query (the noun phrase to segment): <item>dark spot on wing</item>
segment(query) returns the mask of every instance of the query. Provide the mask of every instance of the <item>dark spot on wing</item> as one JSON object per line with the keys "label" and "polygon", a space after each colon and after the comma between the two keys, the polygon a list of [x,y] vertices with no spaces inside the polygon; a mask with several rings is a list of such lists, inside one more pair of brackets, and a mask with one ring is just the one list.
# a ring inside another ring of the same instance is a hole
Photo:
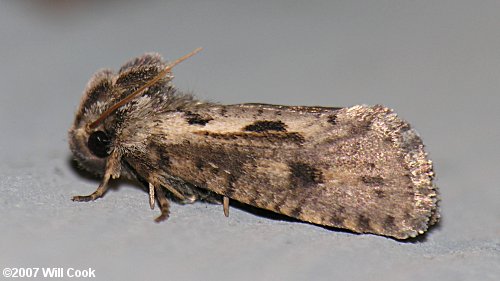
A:
{"label": "dark spot on wing", "polygon": [[288,214],[290,217],[299,218],[300,214],[301,216],[302,210],[302,205],[301,207],[300,205],[296,207]]}
{"label": "dark spot on wing", "polygon": [[330,223],[335,226],[343,226],[345,218],[345,208],[341,206],[339,208],[333,212],[331,216]]}
{"label": "dark spot on wing", "polygon": [[200,158],[199,158],[195,160],[195,164],[196,168],[200,171],[203,171],[204,164],[204,160]]}
{"label": "dark spot on wing", "polygon": [[378,176],[361,176],[361,181],[365,184],[369,186],[383,186],[384,184],[384,180],[382,177]]}
{"label": "dark spot on wing", "polygon": [[224,117],[228,117],[226,116],[227,112],[227,108],[225,107],[221,107],[219,114]]}
{"label": "dark spot on wing", "polygon": [[291,132],[289,133],[275,134],[281,136],[277,138],[287,142],[291,142],[299,144],[301,144],[305,142],[305,138],[299,133],[295,132]]}
{"label": "dark spot on wing", "polygon": [[333,125],[336,125],[337,123],[337,114],[332,114],[327,117],[327,122]]}
{"label": "dark spot on wing", "polygon": [[354,125],[350,127],[350,134],[354,136],[360,135],[364,135],[371,130],[371,123],[365,122],[366,123],[358,124]]}
{"label": "dark spot on wing", "polygon": [[377,166],[373,163],[367,163],[367,168],[369,171],[373,171],[376,167]]}
{"label": "dark spot on wing", "polygon": [[214,119],[210,117],[204,117],[199,114],[188,111],[186,112],[185,113],[186,121],[191,125],[199,125],[204,126],[210,121]]}
{"label": "dark spot on wing", "polygon": [[149,152],[156,156],[155,158],[157,159],[156,163],[144,163],[149,166],[151,170],[159,169],[166,170],[170,169],[171,165],[170,156],[168,151],[164,147],[160,145],[155,142],[150,142],[147,148]]}
{"label": "dark spot on wing", "polygon": [[160,157],[160,159],[159,166],[161,167],[165,167],[169,168],[171,164],[169,155],[167,154],[165,154]]}
{"label": "dark spot on wing", "polygon": [[378,189],[374,191],[376,195],[378,198],[382,198],[386,197],[385,192],[382,190]]}
{"label": "dark spot on wing", "polygon": [[290,170],[290,182],[293,187],[310,187],[315,185],[319,183],[323,183],[323,175],[320,170],[306,163],[300,162],[294,162],[289,164]]}
{"label": "dark spot on wing", "polygon": [[370,219],[367,217],[361,214],[358,217],[358,226],[360,229],[360,231],[370,231],[372,229],[370,225]]}
{"label": "dark spot on wing", "polygon": [[395,225],[395,218],[393,216],[389,215],[384,219],[384,227],[387,229],[392,229]]}
{"label": "dark spot on wing", "polygon": [[265,120],[261,121],[256,121],[253,123],[244,127],[243,129],[244,131],[261,132],[276,131],[281,132],[285,132],[286,130],[286,125],[281,121],[270,121]]}

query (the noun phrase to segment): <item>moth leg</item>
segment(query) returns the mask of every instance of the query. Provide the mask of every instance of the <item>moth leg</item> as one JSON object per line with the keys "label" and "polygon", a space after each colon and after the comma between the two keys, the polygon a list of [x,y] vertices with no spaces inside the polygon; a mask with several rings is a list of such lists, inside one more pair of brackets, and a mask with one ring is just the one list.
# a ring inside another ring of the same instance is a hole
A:
{"label": "moth leg", "polygon": [[158,223],[165,220],[169,217],[169,203],[167,198],[166,198],[164,190],[163,190],[160,188],[159,187],[156,191],[156,195],[159,203],[159,207],[161,211],[161,215],[156,218],[155,221],[156,222]]}
{"label": "moth leg", "polygon": [[149,183],[149,201],[150,207],[153,211],[155,204],[155,186],[154,188],[153,184]]}
{"label": "moth leg", "polygon": [[225,216],[228,217],[229,215],[229,197],[225,196],[223,196],[223,211]]}
{"label": "moth leg", "polygon": [[120,170],[121,166],[120,161],[120,156],[117,152],[113,152],[109,157],[106,162],[106,166],[104,175],[102,181],[99,186],[92,194],[84,196],[73,196],[72,201],[82,202],[86,202],[95,200],[103,196],[106,191],[107,191],[108,187],[108,183],[109,179],[114,178],[118,178],[120,175]]}
{"label": "moth leg", "polygon": [[[175,188],[173,184],[172,184],[168,181],[167,181],[162,184],[161,185],[176,197],[182,202],[184,202],[187,200],[185,196]],[[188,201],[190,201],[189,199]]]}

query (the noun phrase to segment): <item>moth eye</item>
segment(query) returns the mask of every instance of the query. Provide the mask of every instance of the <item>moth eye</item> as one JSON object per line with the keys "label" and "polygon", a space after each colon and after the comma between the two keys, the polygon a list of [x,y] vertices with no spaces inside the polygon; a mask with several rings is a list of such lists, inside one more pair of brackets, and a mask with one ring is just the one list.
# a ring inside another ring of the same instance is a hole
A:
{"label": "moth eye", "polygon": [[89,137],[87,145],[91,152],[96,156],[100,158],[104,158],[108,156],[109,156],[109,147],[111,143],[110,139],[106,133],[102,131],[94,131]]}

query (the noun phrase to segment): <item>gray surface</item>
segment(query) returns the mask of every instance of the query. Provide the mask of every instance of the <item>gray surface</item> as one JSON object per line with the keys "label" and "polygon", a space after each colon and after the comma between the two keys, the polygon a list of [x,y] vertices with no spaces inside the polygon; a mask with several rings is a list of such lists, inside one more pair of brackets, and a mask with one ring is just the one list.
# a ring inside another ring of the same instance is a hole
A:
{"label": "gray surface", "polygon": [[[0,267],[55,267],[94,268],[99,280],[137,280],[145,277],[172,280],[466,280],[499,280],[500,270],[499,106],[500,100],[500,1],[311,1],[306,4],[296,1],[133,1],[67,1],[60,7],[41,6],[58,1],[5,1],[0,1],[0,129]],[[146,193],[130,184],[119,184],[102,199],[91,203],[73,203],[70,196],[93,192],[99,181],[82,176],[70,166],[66,135],[85,84],[94,71],[102,67],[118,68],[128,58],[153,50],[173,59],[200,45],[205,51],[176,68],[176,84],[182,89],[192,90],[200,97],[225,103],[258,102],[331,106],[381,103],[393,108],[416,127],[423,137],[435,165],[442,196],[442,223],[421,240],[404,243],[381,237],[329,230],[306,224],[274,220],[233,208],[229,220],[223,216],[221,207],[202,204],[186,206],[173,205],[170,221],[157,225],[152,220],[159,212],[149,210]]]}

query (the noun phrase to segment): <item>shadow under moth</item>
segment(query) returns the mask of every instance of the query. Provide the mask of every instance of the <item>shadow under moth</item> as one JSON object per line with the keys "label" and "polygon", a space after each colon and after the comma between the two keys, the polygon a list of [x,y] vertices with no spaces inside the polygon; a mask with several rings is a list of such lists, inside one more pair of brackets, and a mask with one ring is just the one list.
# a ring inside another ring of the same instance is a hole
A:
{"label": "shadow under moth", "polygon": [[230,199],[315,224],[347,229],[359,233],[370,233],[404,239],[422,234],[439,220],[437,189],[432,181],[434,176],[432,162],[428,159],[421,139],[408,123],[399,118],[392,110],[380,105],[372,106],[359,105],[351,107],[288,106],[263,104],[243,104],[225,105],[201,101],[176,89],[172,83],[172,67],[196,53],[199,49],[169,64],[159,54],[149,53],[131,60],[122,66],[117,74],[107,69],[99,71],[91,78],[85,90],[69,135],[70,148],[80,166],[102,177],[102,182],[92,195],[72,197],[74,201],[91,201],[103,196],[107,189],[109,179],[123,176],[141,182],[149,191],[149,202],[152,209],[157,201],[161,214],[155,221],[165,220],[169,215],[169,200],[187,204],[197,201],[222,202],[224,213],[228,215]]}

